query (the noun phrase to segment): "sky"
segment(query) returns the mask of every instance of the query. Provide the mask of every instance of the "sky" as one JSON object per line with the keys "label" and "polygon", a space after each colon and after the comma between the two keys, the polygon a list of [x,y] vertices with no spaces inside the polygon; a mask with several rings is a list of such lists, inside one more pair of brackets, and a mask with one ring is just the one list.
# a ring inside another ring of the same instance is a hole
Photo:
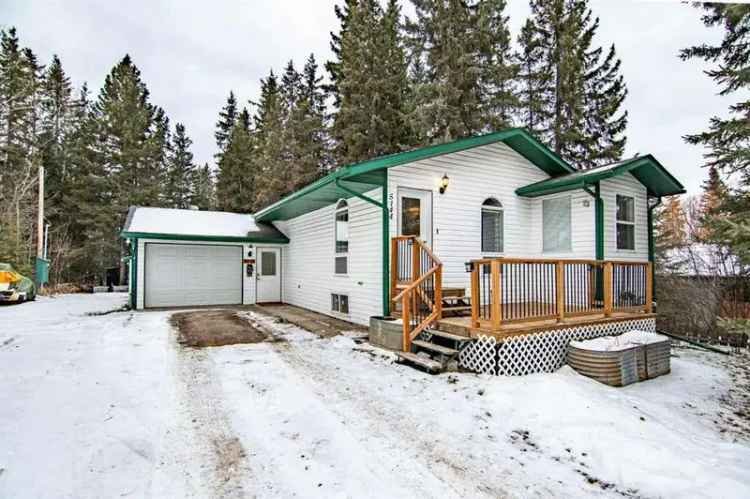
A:
{"label": "sky", "polygon": [[[330,56],[330,32],[339,30],[334,11],[335,0],[206,0],[101,2],[88,0],[0,0],[0,27],[16,26],[23,45],[32,48],[44,64],[57,54],[76,87],[86,81],[95,97],[108,72],[127,52],[131,55],[150,91],[152,102],[164,108],[172,121],[184,123],[194,143],[193,150],[197,162],[213,161],[215,121],[231,89],[242,103],[258,97],[260,80],[272,69],[279,73],[291,58],[300,68],[309,54],[314,53],[321,66]],[[722,31],[702,26],[699,10],[673,0],[591,0],[590,5],[600,22],[596,43],[603,45],[616,44],[629,94],[623,106],[629,111],[628,140],[625,157],[651,153],[682,181],[690,194],[698,193],[706,172],[702,166],[703,148],[686,144],[681,136],[704,130],[711,115],[725,116],[729,105],[739,99],[718,96],[715,83],[702,73],[708,66],[701,61],[682,62],[677,56],[680,49],[698,43],[720,41]],[[510,27],[515,39],[529,12],[528,0],[508,0]],[[412,12],[407,0],[403,0],[405,14]]]}

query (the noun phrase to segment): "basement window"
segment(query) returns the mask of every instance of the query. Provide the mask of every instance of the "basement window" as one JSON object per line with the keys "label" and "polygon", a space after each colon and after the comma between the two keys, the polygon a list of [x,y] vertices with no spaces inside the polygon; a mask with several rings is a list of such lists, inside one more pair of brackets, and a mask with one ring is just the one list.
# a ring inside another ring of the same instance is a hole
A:
{"label": "basement window", "polygon": [[331,311],[346,314],[350,313],[349,312],[348,301],[348,297],[347,295],[332,293],[331,296]]}
{"label": "basement window", "polygon": [[335,213],[335,249],[334,274],[346,275],[348,273],[349,223],[348,204],[344,199],[337,203]]}
{"label": "basement window", "polygon": [[635,250],[635,226],[634,203],[634,197],[617,194],[616,197],[616,238],[618,250]]}

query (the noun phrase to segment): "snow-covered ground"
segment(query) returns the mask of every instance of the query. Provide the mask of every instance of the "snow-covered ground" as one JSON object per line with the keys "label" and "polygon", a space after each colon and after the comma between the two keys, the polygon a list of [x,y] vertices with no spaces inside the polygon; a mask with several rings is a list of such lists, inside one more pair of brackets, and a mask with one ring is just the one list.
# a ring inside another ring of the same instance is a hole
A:
{"label": "snow-covered ground", "polygon": [[432,376],[393,363],[393,355],[342,336],[324,340],[293,326],[278,324],[266,316],[247,313],[248,318],[285,341],[195,350],[178,347],[168,322],[169,312],[121,312],[92,316],[86,313],[116,309],[126,301],[122,294],[60,296],[0,310],[0,498],[175,497],[665,497],[750,497],[750,439],[719,425],[731,378],[715,355],[680,349],[672,360],[673,374],[621,389],[611,388],[582,377],[565,368],[556,373],[513,378],[460,374]]}

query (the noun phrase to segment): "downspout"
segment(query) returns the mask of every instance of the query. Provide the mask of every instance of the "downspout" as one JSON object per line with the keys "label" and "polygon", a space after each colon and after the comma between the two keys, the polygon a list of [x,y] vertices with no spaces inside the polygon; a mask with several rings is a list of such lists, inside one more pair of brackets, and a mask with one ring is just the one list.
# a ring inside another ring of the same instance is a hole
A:
{"label": "downspout", "polygon": [[376,206],[381,209],[382,223],[382,301],[383,317],[389,316],[390,312],[389,274],[389,215],[387,203],[387,171],[385,172],[381,188],[382,198],[381,203],[377,201],[351,189],[341,183],[341,179],[335,178],[335,185],[344,192]]}
{"label": "downspout", "polygon": [[652,205],[649,204],[647,212],[648,236],[648,259],[652,266],[652,293],[655,298],[656,294],[655,263],[655,248],[654,229],[653,225],[654,219],[653,214],[653,210],[662,204],[662,199],[659,195],[656,202]]}

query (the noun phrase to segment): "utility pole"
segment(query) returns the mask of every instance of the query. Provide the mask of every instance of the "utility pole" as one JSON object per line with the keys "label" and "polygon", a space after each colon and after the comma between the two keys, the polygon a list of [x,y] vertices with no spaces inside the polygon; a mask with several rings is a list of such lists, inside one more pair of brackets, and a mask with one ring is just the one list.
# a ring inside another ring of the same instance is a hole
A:
{"label": "utility pole", "polygon": [[38,223],[37,255],[38,258],[44,258],[44,241],[45,237],[44,216],[44,166],[40,165],[39,169],[38,192]]}

